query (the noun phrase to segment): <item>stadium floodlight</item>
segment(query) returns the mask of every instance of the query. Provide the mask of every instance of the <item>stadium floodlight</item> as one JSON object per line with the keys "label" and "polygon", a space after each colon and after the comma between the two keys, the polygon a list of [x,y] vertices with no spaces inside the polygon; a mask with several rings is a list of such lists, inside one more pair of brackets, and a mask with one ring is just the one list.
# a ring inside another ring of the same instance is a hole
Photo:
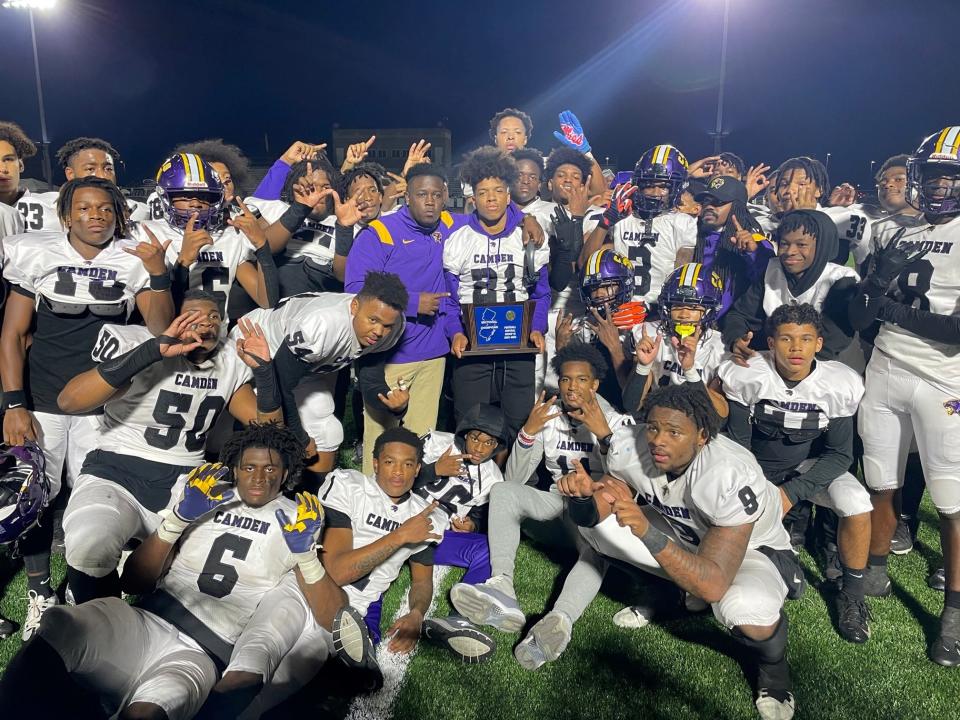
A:
{"label": "stadium floodlight", "polygon": [[723,0],[723,16],[721,40],[721,50],[720,57],[716,123],[714,132],[710,133],[714,139],[714,155],[720,155],[722,139],[726,134],[722,130],[727,58],[728,35],[730,0]]}
{"label": "stadium floodlight", "polygon": [[43,168],[44,178],[49,190],[52,185],[52,171],[50,159],[49,141],[47,130],[40,73],[36,34],[34,19],[34,10],[43,11],[51,10],[56,6],[57,0],[3,0],[2,7],[12,9],[23,9],[28,10],[33,50],[33,56],[41,127]]}

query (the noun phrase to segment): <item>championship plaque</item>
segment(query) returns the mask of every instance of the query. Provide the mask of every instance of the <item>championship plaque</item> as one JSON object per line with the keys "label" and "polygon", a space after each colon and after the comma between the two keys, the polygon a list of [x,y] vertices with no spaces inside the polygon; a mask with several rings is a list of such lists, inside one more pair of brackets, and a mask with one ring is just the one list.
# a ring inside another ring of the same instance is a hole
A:
{"label": "championship plaque", "polygon": [[475,356],[484,355],[538,353],[529,338],[535,303],[532,299],[524,302],[500,302],[483,305],[464,303],[461,307],[469,345],[463,354]]}

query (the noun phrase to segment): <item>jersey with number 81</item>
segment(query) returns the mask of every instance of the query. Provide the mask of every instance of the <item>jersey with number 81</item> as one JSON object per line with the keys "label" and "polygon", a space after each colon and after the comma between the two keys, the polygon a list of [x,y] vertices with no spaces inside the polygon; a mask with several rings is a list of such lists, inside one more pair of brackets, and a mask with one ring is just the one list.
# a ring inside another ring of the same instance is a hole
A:
{"label": "jersey with number 81", "polygon": [[750,452],[725,436],[718,436],[709,441],[697,454],[682,475],[671,480],[654,465],[647,446],[645,425],[620,427],[614,434],[607,460],[610,473],[626,482],[639,493],[640,498],[662,515],[688,550],[695,551],[710,527],[731,527],[754,523],[748,547],[754,549],[764,546],[777,550],[790,548],[789,537],[781,522],[782,506],[779,489],[766,479],[758,463]]}
{"label": "jersey with number 81", "polygon": [[[921,310],[944,315],[957,315],[960,298],[960,216],[942,225],[925,225],[906,229],[898,243],[920,242],[930,250],[925,255],[903,269],[888,291],[899,300]],[[875,341],[876,347],[908,367],[934,385],[951,394],[960,393],[960,355],[955,344],[945,344],[922,338],[894,324],[884,322]],[[878,224],[873,228],[875,249],[884,248],[901,226],[891,219]]]}
{"label": "jersey with number 81", "polygon": [[[228,339],[210,359],[198,365],[181,356],[162,359],[136,375],[127,391],[106,403],[100,422],[98,449],[172,465],[188,466],[202,463],[207,434],[239,388],[252,380],[252,373],[236,354],[234,342]],[[153,336],[142,326],[105,325],[101,330],[91,356],[97,363],[107,360],[129,351]]]}

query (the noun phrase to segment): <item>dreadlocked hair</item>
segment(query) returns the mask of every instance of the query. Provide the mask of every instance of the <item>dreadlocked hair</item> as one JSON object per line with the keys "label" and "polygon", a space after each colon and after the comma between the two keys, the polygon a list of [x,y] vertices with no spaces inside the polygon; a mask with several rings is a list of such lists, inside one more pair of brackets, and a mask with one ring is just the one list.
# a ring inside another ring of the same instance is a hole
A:
{"label": "dreadlocked hair", "polygon": [[722,152],[719,156],[720,159],[733,167],[737,172],[741,179],[745,172],[745,164],[744,160],[734,153],[730,152]]}
{"label": "dreadlocked hair", "polygon": [[531,136],[533,128],[532,119],[528,114],[518,109],[508,107],[495,114],[490,121],[490,135],[492,140],[496,139],[499,123],[505,118],[510,117],[514,117],[520,120],[524,126],[525,132],[528,138]]}
{"label": "dreadlocked hair", "polygon": [[383,195],[383,178],[385,175],[382,166],[374,163],[359,163],[343,175],[342,180],[343,197],[346,198],[349,194],[350,187],[358,178],[365,177],[370,178],[374,183],[379,193]]}
{"label": "dreadlocked hair", "polygon": [[581,171],[582,181],[585,184],[591,169],[591,164],[582,153],[569,147],[561,146],[551,151],[546,161],[545,172],[546,179],[552,180],[560,166],[567,164],[573,165]]}
{"label": "dreadlocked hair", "polygon": [[818,336],[822,337],[824,331],[821,314],[810,303],[788,304],[782,305],[773,311],[766,322],[767,337],[774,337],[779,327],[785,324],[804,325],[810,325],[815,328]]}
{"label": "dreadlocked hair", "polygon": [[75,155],[84,150],[99,150],[105,153],[111,157],[115,164],[119,162],[120,156],[117,150],[106,141],[99,138],[80,137],[71,140],[64,144],[56,153],[56,158],[61,168],[65,170]]}
{"label": "dreadlocked hair", "polygon": [[37,150],[36,146],[16,123],[5,121],[0,121],[0,141],[6,141],[12,146],[18,159],[23,160],[33,157]]}
{"label": "dreadlocked hair", "polygon": [[294,199],[293,186],[307,174],[308,163],[313,170],[320,170],[325,174],[330,183],[332,188],[339,192],[342,188],[343,177],[339,171],[333,167],[326,155],[321,153],[315,159],[299,161],[290,166],[290,170],[285,181],[279,198],[288,203],[292,203]]}
{"label": "dreadlocked hair", "polygon": [[891,157],[884,161],[879,170],[875,176],[875,181],[879,183],[884,173],[891,167],[901,167],[905,168],[910,155],[904,154],[899,154]]}
{"label": "dreadlocked hair", "polygon": [[241,197],[248,184],[250,171],[248,160],[239,147],[227,143],[221,138],[211,138],[181,145],[176,148],[170,155],[182,153],[190,153],[198,155],[207,162],[222,163],[227,167],[231,175],[235,188],[235,194]]}
{"label": "dreadlocked hair", "polygon": [[814,217],[809,212],[801,211],[792,211],[785,214],[782,219],[775,232],[775,239],[778,243],[782,237],[788,233],[798,230],[819,240],[819,226]]}
{"label": "dreadlocked hair", "polygon": [[553,369],[559,377],[561,373],[561,369],[564,364],[572,362],[581,362],[590,365],[595,379],[602,381],[606,375],[608,368],[607,362],[602,354],[594,345],[580,341],[572,341],[557,351],[551,362]]}
{"label": "dreadlocked hair", "polygon": [[803,170],[807,178],[813,181],[820,191],[820,199],[825,201],[829,194],[831,186],[826,168],[819,160],[808,156],[798,156],[785,161],[776,169],[775,173],[778,180],[785,177],[785,173],[791,173],[797,170]]}
{"label": "dreadlocked hair", "polygon": [[463,163],[460,170],[462,180],[475,188],[483,180],[492,178],[501,180],[509,186],[513,185],[519,177],[519,171],[512,156],[493,146],[483,146],[463,156]]}
{"label": "dreadlocked hair", "polygon": [[652,410],[656,407],[672,409],[681,412],[693,420],[697,429],[705,431],[709,440],[716,437],[721,426],[721,421],[706,390],[701,383],[685,383],[681,384],[672,384],[654,389],[647,396],[640,411],[641,421],[648,421]]}
{"label": "dreadlocked hair", "polygon": [[305,446],[298,438],[294,431],[276,422],[262,423],[251,423],[241,430],[234,433],[225,443],[220,453],[219,462],[232,469],[240,463],[244,450],[248,448],[266,449],[275,452],[281,457],[286,474],[284,488],[289,489],[296,485],[302,471]]}
{"label": "dreadlocked hair", "polygon": [[112,204],[116,223],[114,233],[115,238],[127,237],[129,228],[128,219],[128,210],[125,197],[120,190],[113,182],[93,176],[76,178],[65,183],[60,189],[57,204],[57,215],[62,225],[67,226],[70,217],[74,195],[77,190],[83,188],[93,188],[101,190],[109,196]]}
{"label": "dreadlocked hair", "polygon": [[[737,232],[733,222],[734,216],[742,228],[757,234],[764,234],[761,226],[749,211],[746,204],[738,201],[733,201],[727,221],[722,230],[712,268],[719,276],[723,287],[727,287],[728,281],[733,277],[740,266],[737,260],[740,252],[734,247],[733,238]],[[703,263],[706,235],[698,238],[694,251],[692,262],[697,263]]]}

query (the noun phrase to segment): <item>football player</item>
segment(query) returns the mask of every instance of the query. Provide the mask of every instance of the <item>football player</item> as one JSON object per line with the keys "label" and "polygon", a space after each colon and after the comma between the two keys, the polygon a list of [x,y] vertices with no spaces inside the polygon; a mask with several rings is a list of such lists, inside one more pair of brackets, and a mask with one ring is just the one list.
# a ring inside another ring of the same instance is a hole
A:
{"label": "football player", "polygon": [[788,590],[783,577],[800,571],[781,520],[782,509],[779,490],[768,481],[751,453],[717,432],[721,423],[700,383],[663,386],[650,394],[645,405],[645,425],[621,425],[608,440],[607,463],[610,474],[598,479],[579,464],[557,484],[569,501],[571,518],[581,527],[581,535],[600,553],[670,580],[712,606],[715,617],[750,651],[757,664],[756,705],[761,718],[788,720],[794,715],[795,705],[786,657],[788,619],[782,608]]}
{"label": "football player", "polygon": [[490,136],[496,147],[507,153],[511,153],[526,146],[533,129],[532,120],[528,114],[515,108],[508,107],[495,114],[490,121]]}
{"label": "football player", "polygon": [[542,204],[546,205],[550,204],[540,199],[540,188],[544,173],[544,158],[541,152],[534,148],[522,148],[514,151],[513,155],[518,167],[518,179],[511,188],[511,197],[514,203],[527,212],[531,212]]}
{"label": "football player", "polygon": [[581,254],[581,263],[604,244],[612,242],[614,251],[630,260],[635,273],[634,300],[645,302],[652,309],[665,279],[675,266],[680,248],[696,246],[696,223],[689,215],[672,212],[687,181],[687,160],[677,148],[671,145],[657,145],[644,153],[635,166],[633,179],[630,185],[618,187],[603,213],[597,228],[590,233]]}
{"label": "football player", "polygon": [[821,317],[811,304],[782,304],[768,318],[768,351],[753,355],[745,367],[729,360],[722,364],[719,372],[729,404],[727,435],[753,452],[766,477],[780,488],[784,513],[806,499],[839,515],[838,545],[842,570],[841,590],[835,598],[840,635],[852,643],[865,643],[870,636],[869,613],[864,601],[864,573],[869,552],[871,503],[869,493],[849,471],[853,458],[854,416],[864,391],[860,375],[842,363],[815,359],[823,344]]}
{"label": "football player", "polygon": [[24,161],[36,155],[36,147],[17,124],[5,121],[0,121],[0,205],[15,207],[18,201],[24,192],[20,187],[20,178],[24,168]]}
{"label": "football player", "polygon": [[181,719],[193,718],[216,681],[220,670],[230,665],[233,645],[243,646],[243,630],[273,589],[298,584],[314,611],[324,615],[343,600],[338,588],[326,576],[314,546],[324,520],[314,497],[302,497],[298,504],[281,496],[281,490],[292,484],[302,463],[303,448],[290,431],[275,425],[254,425],[234,435],[224,448],[223,464],[202,464],[182,481],[182,492],[171,504],[158,528],[136,550],[125,565],[123,587],[140,597],[135,607],[118,598],[102,598],[74,607],[56,609],[33,642],[26,645],[5,673],[0,689],[0,706],[7,717],[29,715],[23,704],[26,689],[43,686],[48,709],[53,715],[72,714],[79,710],[71,700],[78,685],[95,694],[103,711],[123,717]]}
{"label": "football player", "polygon": [[365,476],[357,470],[339,469],[329,475],[319,492],[326,516],[322,560],[331,578],[346,591],[352,613],[364,618],[371,635],[378,644],[381,638],[380,618],[367,613],[368,608],[390,587],[405,563],[409,562],[411,578],[408,600],[409,611],[395,621],[387,631],[391,638],[387,647],[392,652],[407,653],[413,650],[421,634],[424,618],[432,600],[434,548],[449,520],[436,501],[429,501],[411,491],[422,462],[423,444],[414,433],[401,427],[386,429],[377,439],[374,451],[374,477]]}
{"label": "football player", "polygon": [[309,469],[320,474],[331,471],[336,463],[336,452],[343,439],[343,427],[334,413],[333,390],[337,372],[364,355],[387,351],[397,343],[405,328],[404,313],[409,301],[409,295],[398,277],[389,273],[369,272],[357,294],[307,294],[286,298],[276,309],[252,311],[244,319],[262,327],[277,368],[285,420],[305,441],[308,437],[315,443],[318,459]]}
{"label": "football player", "polygon": [[955,312],[960,289],[960,250],[955,239],[960,223],[960,127],[950,126],[928,137],[907,161],[907,199],[923,213],[924,225],[907,229],[887,220],[876,225],[874,240],[879,249],[874,259],[874,268],[861,283],[860,294],[851,301],[850,312],[855,329],[865,329],[877,319],[882,321],[866,373],[866,389],[858,419],[864,446],[864,477],[873,494],[872,532],[866,594],[884,596],[892,591],[885,567],[897,519],[893,504],[893,493],[902,483],[905,460],[912,440],[916,440],[928,489],[939,514],[941,541],[944,555],[946,596],[939,635],[930,647],[931,660],[946,666],[960,665],[960,487],[956,475],[960,434],[951,410],[960,394],[957,346],[960,342],[960,329]]}
{"label": "football player", "polygon": [[[494,147],[481,147],[466,156],[460,173],[474,188],[477,208],[464,226],[451,233],[444,242],[443,263],[450,295],[455,302],[482,305],[498,302],[524,302],[529,299],[534,301],[529,340],[542,354],[549,310],[548,247],[534,247],[531,268],[525,261],[526,249],[522,224],[508,210],[510,203],[510,188],[517,178],[517,167],[513,158]],[[525,420],[533,403],[535,364],[533,356],[520,355],[498,358],[489,355],[463,356],[468,344],[460,312],[447,319],[447,332],[456,361],[452,372],[455,416],[458,421],[468,409],[479,403],[499,404],[514,435]]]}
{"label": "football player", "polygon": [[[3,274],[13,289],[6,303],[0,346],[0,375],[4,389],[4,442],[20,446],[28,439],[42,444],[54,499],[63,474],[71,487],[80,472],[80,466],[95,438],[95,420],[88,411],[78,416],[67,415],[57,406],[57,395],[72,378],[94,365],[90,355],[101,327],[107,322],[126,323],[136,307],[151,331],[160,333],[173,317],[170,280],[163,256],[165,247],[150,233],[139,243],[128,239],[125,200],[113,182],[94,177],[70,180],[62,188],[58,202],[59,218],[66,232],[34,232],[6,238]],[[53,524],[45,521],[20,541],[28,574],[29,596],[28,616],[23,629],[25,640],[35,632],[43,611],[57,601],[49,583],[49,553]]]}
{"label": "football player", "polygon": [[[612,429],[633,421],[611,408],[596,392],[607,369],[602,356],[592,346],[572,341],[559,351],[554,359],[560,382],[560,403],[541,394],[514,443],[505,470],[506,482],[495,485],[491,491],[488,521],[492,577],[479,584],[459,583],[451,589],[451,600],[457,611],[478,625],[490,625],[504,632],[518,632],[527,622],[514,591],[514,567],[522,522],[527,518],[539,521],[557,521],[562,539],[568,536],[565,520],[567,502],[552,485],[548,492],[526,484],[542,459],[554,483],[578,464],[599,479],[605,470],[605,453]],[[535,625],[515,650],[515,657],[525,669],[534,670],[560,656],[570,640],[573,625],[597,594],[607,567],[589,547],[577,542],[580,551],[579,558],[564,580],[563,588],[551,611]]]}
{"label": "football player", "polygon": [[601,195],[607,190],[607,182],[602,169],[592,152],[592,148],[576,115],[571,110],[565,110],[559,113],[559,120],[560,130],[553,132],[554,137],[565,146],[579,153],[589,165],[589,169],[585,174],[585,179],[587,183],[590,196]]}
{"label": "football player", "polygon": [[821,315],[823,330],[820,357],[834,359],[849,346],[854,334],[849,322],[847,307],[860,279],[854,269],[832,262],[837,257],[839,242],[835,224],[825,213],[814,210],[794,210],[784,215],[775,233],[774,241],[778,249],[778,262],[768,262],[763,277],[739,296],[724,318],[723,340],[739,359],[747,360],[764,341],[763,334],[764,322],[780,305],[809,304]]}
{"label": "football player", "polygon": [[242,214],[234,219],[227,219],[223,185],[213,168],[198,155],[185,153],[172,156],[162,164],[157,174],[157,194],[164,211],[164,219],[139,222],[133,229],[133,237],[142,237],[146,229],[168,243],[167,258],[173,269],[174,289],[179,298],[188,289],[202,288],[220,298],[225,312],[227,299],[231,287],[236,281],[262,307],[274,307],[280,298],[276,269],[266,233],[252,213],[238,200]]}
{"label": "football player", "polygon": [[[104,408],[94,447],[85,458],[75,492],[71,496],[63,519],[70,590],[77,601],[119,594],[119,578],[116,571],[122,549],[132,539],[144,539],[159,523],[157,513],[167,505],[175,480],[203,460],[208,433],[225,411],[244,424],[282,419],[279,396],[268,346],[260,328],[242,322],[236,342],[222,339],[222,319],[217,297],[202,291],[190,291],[181,307],[182,313],[157,338],[141,327],[103,326],[92,355],[98,366],[74,377],[61,391],[58,401],[61,411],[80,414]],[[255,382],[258,391],[255,395],[250,383]]]}

